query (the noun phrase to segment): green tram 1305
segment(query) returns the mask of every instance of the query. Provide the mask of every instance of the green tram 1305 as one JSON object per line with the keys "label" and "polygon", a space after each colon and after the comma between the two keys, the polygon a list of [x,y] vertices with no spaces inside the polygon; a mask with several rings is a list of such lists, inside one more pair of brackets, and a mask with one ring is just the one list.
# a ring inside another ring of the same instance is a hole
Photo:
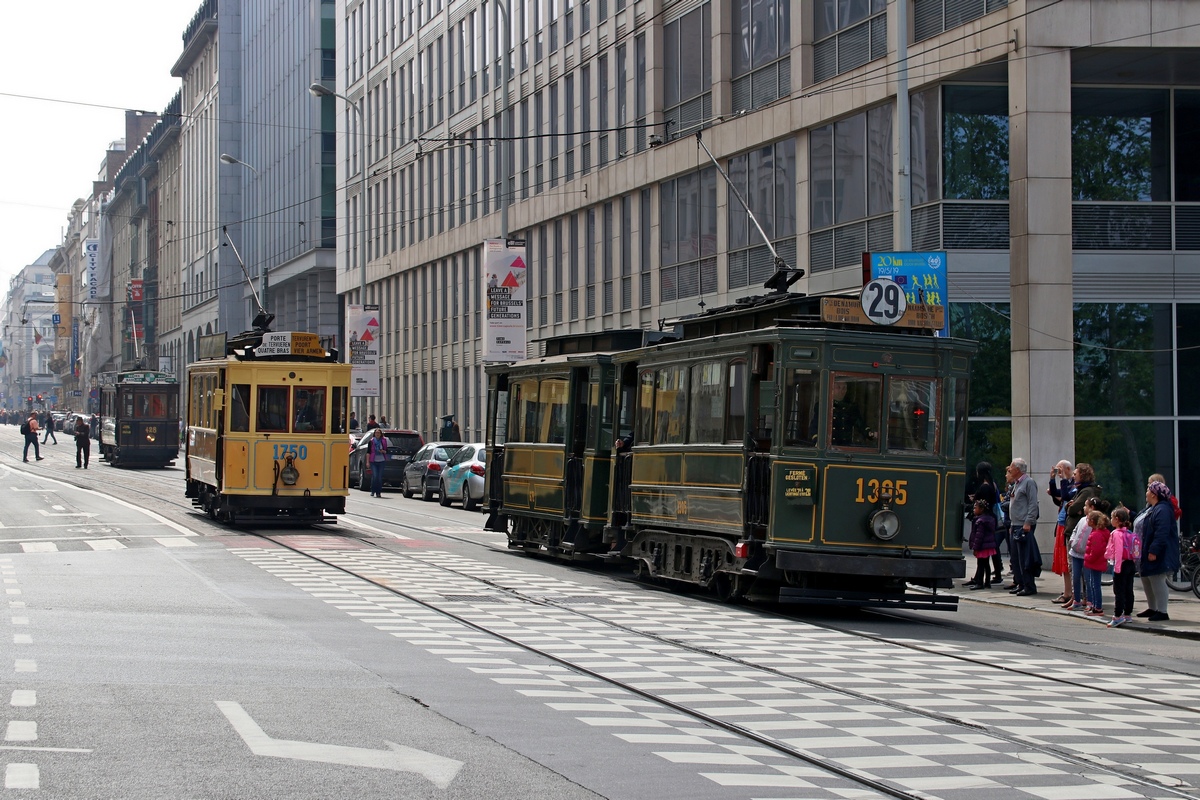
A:
{"label": "green tram 1305", "polygon": [[179,381],[170,373],[148,370],[134,370],[120,373],[105,373],[100,376],[98,440],[100,457],[112,466],[159,467],[171,465],[178,454],[180,436]]}
{"label": "green tram 1305", "polygon": [[965,574],[962,531],[968,382],[975,343],[936,336],[928,328],[872,326],[851,299],[780,294],[746,299],[681,321],[673,334],[615,331],[547,339],[544,357],[489,367],[487,528],[507,533],[510,548],[566,559],[626,559],[642,577],[710,588],[722,598],[754,597],[785,602],[956,609],[957,598],[937,592]]}

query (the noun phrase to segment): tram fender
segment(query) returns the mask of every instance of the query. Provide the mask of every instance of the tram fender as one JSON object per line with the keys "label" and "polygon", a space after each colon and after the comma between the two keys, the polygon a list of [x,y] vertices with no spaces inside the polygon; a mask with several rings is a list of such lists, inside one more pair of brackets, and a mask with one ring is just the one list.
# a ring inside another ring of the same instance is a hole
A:
{"label": "tram fender", "polygon": [[776,553],[775,565],[781,570],[852,575],[861,575],[917,579],[963,578],[966,572],[966,563],[964,558],[939,559],[907,558],[884,556],[855,556],[787,550],[781,550]]}

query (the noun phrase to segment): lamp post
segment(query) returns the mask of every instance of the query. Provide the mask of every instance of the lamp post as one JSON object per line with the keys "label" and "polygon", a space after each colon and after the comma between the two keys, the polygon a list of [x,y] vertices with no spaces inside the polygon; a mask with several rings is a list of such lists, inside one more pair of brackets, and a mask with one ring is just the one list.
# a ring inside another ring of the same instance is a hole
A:
{"label": "lamp post", "polygon": [[318,82],[313,82],[309,88],[310,93],[317,98],[334,97],[343,100],[357,115],[362,136],[362,142],[360,158],[360,264],[359,304],[365,304],[367,245],[367,131],[365,123],[365,113],[354,101],[342,94],[338,93]]}
{"label": "lamp post", "polygon": [[[261,309],[265,311],[268,306],[267,293],[268,289],[267,276],[267,269],[265,263],[260,262],[259,267],[260,274],[259,281],[259,301]],[[227,153],[221,153],[219,159],[222,163],[232,165],[239,165],[248,169],[253,173],[256,180],[256,186],[258,186],[260,177],[258,171],[251,165]],[[262,249],[260,246],[259,251],[261,256]],[[261,198],[261,190],[259,190],[259,195]]]}
{"label": "lamp post", "polygon": [[505,23],[502,33],[501,49],[502,53],[501,77],[502,93],[501,129],[501,164],[502,180],[500,201],[501,205],[501,237],[507,240],[508,234],[508,205],[511,192],[509,159],[511,142],[507,138],[507,120],[510,116],[510,107],[509,88],[512,28],[508,0],[496,0],[496,9],[504,15]]}

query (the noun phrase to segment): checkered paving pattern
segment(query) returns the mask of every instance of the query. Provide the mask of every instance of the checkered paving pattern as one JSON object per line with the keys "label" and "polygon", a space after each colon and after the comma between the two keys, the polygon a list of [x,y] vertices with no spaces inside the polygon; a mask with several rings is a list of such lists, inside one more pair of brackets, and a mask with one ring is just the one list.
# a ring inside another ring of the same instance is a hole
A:
{"label": "checkered paving pattern", "polygon": [[[424,550],[401,554],[363,549],[319,553],[331,562],[469,620],[473,625],[668,701],[720,719],[903,790],[940,798],[1027,797],[1055,800],[1178,796],[1065,758],[1070,754],[1150,779],[1192,781],[1200,772],[1200,737],[1196,713],[1105,693],[1104,686],[1140,687],[1162,700],[1198,707],[1197,692],[1172,675],[1150,675],[1107,665],[1100,667],[1003,651],[981,652],[916,641],[925,651],[655,592],[594,587],[486,564],[448,552]],[[853,797],[864,791],[851,782],[530,653],[291,551],[247,547],[233,550],[270,573],[378,628],[596,728],[645,747],[672,764],[689,765],[736,797]],[[1066,672],[1096,688],[1080,688],[1047,681],[1036,674]],[[705,651],[698,653],[642,635],[651,633]],[[570,609],[531,603],[522,598],[552,599]],[[986,662],[973,664],[951,657],[962,654]]]}
{"label": "checkered paving pattern", "polygon": [[80,536],[45,540],[9,541],[0,543],[0,554],[29,553],[84,552],[153,548],[176,548],[197,547],[201,537],[181,536],[145,536],[135,535],[94,537],[85,534]]}

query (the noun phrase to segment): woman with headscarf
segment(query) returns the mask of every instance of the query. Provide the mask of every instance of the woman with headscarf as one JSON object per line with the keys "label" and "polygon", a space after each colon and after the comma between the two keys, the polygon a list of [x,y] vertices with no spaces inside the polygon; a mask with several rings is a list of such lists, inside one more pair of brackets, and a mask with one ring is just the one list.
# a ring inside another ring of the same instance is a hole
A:
{"label": "woman with headscarf", "polygon": [[1169,591],[1166,582],[1167,575],[1178,569],[1180,564],[1179,539],[1170,489],[1161,480],[1150,481],[1146,493],[1147,509],[1136,519],[1134,530],[1141,535],[1142,543],[1139,572],[1148,607],[1137,615],[1152,622],[1169,621],[1167,609]]}

